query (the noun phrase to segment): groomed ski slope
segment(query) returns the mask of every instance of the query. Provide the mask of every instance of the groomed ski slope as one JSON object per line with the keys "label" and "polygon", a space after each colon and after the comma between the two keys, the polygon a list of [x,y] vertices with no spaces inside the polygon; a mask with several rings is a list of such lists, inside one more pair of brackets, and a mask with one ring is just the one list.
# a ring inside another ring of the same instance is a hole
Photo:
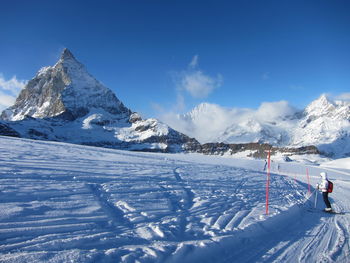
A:
{"label": "groomed ski slope", "polygon": [[[264,161],[246,160],[198,155],[139,153],[113,150],[59,143],[0,137],[0,262],[244,262],[350,262],[349,232],[350,220],[350,171],[312,167],[308,167],[312,187],[318,180],[320,171],[326,170],[335,187],[330,199],[337,211],[344,211],[346,215],[330,215],[319,211],[324,207],[320,196],[315,200],[314,188],[309,189],[314,193],[309,197],[305,165],[272,162],[269,216],[265,215],[265,192],[266,174],[263,170]],[[317,209],[313,209],[316,201]]]}

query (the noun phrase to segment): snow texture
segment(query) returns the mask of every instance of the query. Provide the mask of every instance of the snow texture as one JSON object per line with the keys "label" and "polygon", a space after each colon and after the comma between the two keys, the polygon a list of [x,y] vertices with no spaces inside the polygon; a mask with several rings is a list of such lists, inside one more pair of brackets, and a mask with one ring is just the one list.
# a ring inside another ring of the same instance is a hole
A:
{"label": "snow texture", "polygon": [[338,159],[327,162],[322,163],[321,166],[335,168],[341,168],[350,170],[350,158],[341,158],[339,159]]}
{"label": "snow texture", "polygon": [[[137,153],[61,143],[38,141],[5,137],[0,138],[0,262],[191,262],[348,262],[350,252],[349,245],[350,206],[348,201],[350,197],[349,171],[308,166],[313,194],[309,195],[305,172],[306,166],[300,164],[272,161],[271,171],[269,215],[265,215],[265,194],[266,174],[263,161],[204,156],[197,154],[173,154]],[[335,186],[331,199],[334,210],[345,211],[345,216],[329,215],[322,212],[323,204],[320,197],[316,200],[313,186],[319,179],[319,171],[327,171]]]}

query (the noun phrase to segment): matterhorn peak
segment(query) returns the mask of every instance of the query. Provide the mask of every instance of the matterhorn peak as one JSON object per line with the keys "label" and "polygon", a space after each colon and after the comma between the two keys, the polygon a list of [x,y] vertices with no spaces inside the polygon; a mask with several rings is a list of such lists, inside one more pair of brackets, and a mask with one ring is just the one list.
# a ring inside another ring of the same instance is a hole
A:
{"label": "matterhorn peak", "polygon": [[62,53],[60,58],[56,64],[52,67],[45,67],[39,70],[35,77],[26,85],[19,95],[14,105],[6,110],[1,117],[6,120],[14,121],[23,119],[27,117],[38,118],[48,118],[58,116],[64,116],[64,118],[74,119],[85,115],[92,110],[97,109],[101,109],[113,115],[118,115],[119,119],[123,118],[127,119],[130,117],[131,111],[123,105],[111,90],[107,88],[94,78],[86,69],[84,65],[77,61],[69,49],[65,48]]}
{"label": "matterhorn peak", "polygon": [[[68,69],[69,73],[74,74],[73,71],[77,71],[84,72],[84,75],[89,74],[83,64],[82,64],[76,59],[71,51],[67,48],[65,48],[62,52],[60,57],[58,61],[55,65],[54,67],[57,68],[64,67]],[[81,73],[77,73],[80,75],[81,75]]]}
{"label": "matterhorn peak", "polygon": [[53,70],[54,71],[64,71],[63,68],[66,68],[65,72],[69,74],[70,75],[74,75],[74,71],[79,71],[81,72],[77,75],[82,75],[81,73],[83,70],[84,72],[83,76],[84,75],[89,75],[89,74],[86,70],[83,64],[82,64],[76,59],[72,53],[68,48],[64,48],[61,54],[59,59],[54,66],[47,66],[43,67],[37,72],[37,76],[40,77],[43,75],[51,74]]}
{"label": "matterhorn peak", "polygon": [[68,59],[75,59],[74,55],[72,53],[68,48],[64,48],[63,53],[62,51],[61,58],[59,59],[63,60]]}

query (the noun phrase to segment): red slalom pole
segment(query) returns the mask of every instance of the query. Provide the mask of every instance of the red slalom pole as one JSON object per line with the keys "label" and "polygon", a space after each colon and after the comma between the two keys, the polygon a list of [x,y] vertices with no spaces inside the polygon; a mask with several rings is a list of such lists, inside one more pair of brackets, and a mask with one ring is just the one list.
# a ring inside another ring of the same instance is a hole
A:
{"label": "red slalom pole", "polygon": [[268,215],[269,199],[269,192],[270,176],[270,167],[271,169],[270,157],[271,153],[269,149],[268,154],[268,166],[267,173],[266,190],[266,215]]}
{"label": "red slalom pole", "polygon": [[310,184],[310,180],[309,175],[308,168],[306,168],[306,172],[308,183],[308,190],[309,196],[311,193]]}

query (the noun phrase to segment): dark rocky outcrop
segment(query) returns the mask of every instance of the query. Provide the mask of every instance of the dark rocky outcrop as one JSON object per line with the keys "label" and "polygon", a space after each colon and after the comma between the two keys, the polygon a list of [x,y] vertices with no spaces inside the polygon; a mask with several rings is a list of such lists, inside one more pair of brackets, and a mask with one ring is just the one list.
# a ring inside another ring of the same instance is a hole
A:
{"label": "dark rocky outcrop", "polygon": [[294,148],[285,148],[275,147],[271,145],[267,144],[252,143],[240,144],[211,143],[202,144],[196,143],[191,144],[185,149],[189,152],[193,152],[202,153],[208,155],[225,155],[223,154],[231,155],[242,152],[247,151],[251,152],[246,156],[266,159],[269,151],[270,151],[272,156],[277,153],[282,153],[287,156],[290,155],[315,154],[322,154],[315,146],[310,146]]}
{"label": "dark rocky outcrop", "polygon": [[19,137],[20,137],[20,134],[13,129],[7,125],[3,123],[0,122],[0,135],[4,136]]}

